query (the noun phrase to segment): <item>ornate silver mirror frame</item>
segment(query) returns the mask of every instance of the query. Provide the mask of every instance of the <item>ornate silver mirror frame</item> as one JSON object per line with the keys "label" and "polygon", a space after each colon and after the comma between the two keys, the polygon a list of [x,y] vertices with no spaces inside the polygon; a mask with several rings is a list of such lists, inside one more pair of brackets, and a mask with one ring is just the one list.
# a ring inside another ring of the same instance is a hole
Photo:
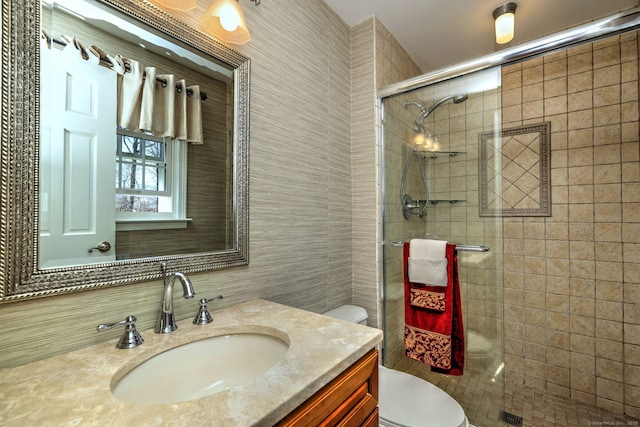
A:
{"label": "ornate silver mirror frame", "polygon": [[38,269],[39,159],[40,137],[39,75],[40,63],[40,0],[2,0],[2,47],[1,112],[2,122],[0,148],[0,303],[29,299],[96,288],[151,280],[161,277],[160,261],[167,262],[171,269],[189,273],[214,270],[248,263],[249,225],[249,131],[250,59],[144,2],[129,0],[98,0],[186,44],[231,66],[235,75],[235,140],[234,177],[236,192],[234,196],[236,247],[231,250],[180,255],[175,255],[44,270]]}

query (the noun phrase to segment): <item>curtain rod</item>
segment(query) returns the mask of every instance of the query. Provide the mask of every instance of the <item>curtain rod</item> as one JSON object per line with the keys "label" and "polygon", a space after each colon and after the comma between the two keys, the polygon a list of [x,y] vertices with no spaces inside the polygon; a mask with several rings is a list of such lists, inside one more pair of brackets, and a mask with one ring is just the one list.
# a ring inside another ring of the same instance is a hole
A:
{"label": "curtain rod", "polygon": [[[50,42],[63,46],[65,46],[68,44],[66,42],[50,37],[46,36]],[[163,88],[167,88],[167,80],[159,78],[156,78],[156,81],[160,83]],[[208,97],[206,92],[200,92],[200,97],[202,101],[206,100]],[[182,93],[183,88],[181,84],[176,84],[176,89],[178,93]],[[187,88],[187,96],[193,96],[193,90]],[[130,67],[128,64],[124,64],[125,72],[130,72]],[[145,72],[142,77],[146,76]],[[110,60],[106,60],[110,63]]]}

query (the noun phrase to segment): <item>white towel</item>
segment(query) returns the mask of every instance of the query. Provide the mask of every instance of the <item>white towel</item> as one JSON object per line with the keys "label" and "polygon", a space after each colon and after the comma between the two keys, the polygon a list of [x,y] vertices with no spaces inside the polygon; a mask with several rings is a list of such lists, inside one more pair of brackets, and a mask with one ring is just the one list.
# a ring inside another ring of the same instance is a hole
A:
{"label": "white towel", "polygon": [[408,273],[410,282],[419,283],[434,286],[439,286],[446,287],[448,282],[446,251],[446,241],[423,239],[413,239],[410,241],[408,265]]}
{"label": "white towel", "polygon": [[446,258],[446,249],[447,241],[442,240],[424,239],[412,239],[410,242],[410,246],[409,257],[413,258],[428,259],[439,259]]}

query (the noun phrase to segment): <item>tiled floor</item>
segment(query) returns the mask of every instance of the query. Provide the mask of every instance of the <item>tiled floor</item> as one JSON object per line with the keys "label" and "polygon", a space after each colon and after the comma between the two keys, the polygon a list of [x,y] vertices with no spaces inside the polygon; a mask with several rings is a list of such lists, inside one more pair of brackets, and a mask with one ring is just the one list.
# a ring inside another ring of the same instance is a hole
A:
{"label": "tiled floor", "polygon": [[[495,382],[491,382],[491,375],[473,372],[457,377],[432,373],[426,365],[404,358],[401,364],[395,368],[423,378],[444,390],[460,403],[464,409],[470,422],[476,427],[510,427],[514,425],[525,427],[555,427],[640,426],[640,421],[620,414],[614,414],[605,410],[541,392],[526,386],[502,383],[502,377],[497,378]],[[521,424],[510,424],[501,420],[502,411],[521,417]]]}

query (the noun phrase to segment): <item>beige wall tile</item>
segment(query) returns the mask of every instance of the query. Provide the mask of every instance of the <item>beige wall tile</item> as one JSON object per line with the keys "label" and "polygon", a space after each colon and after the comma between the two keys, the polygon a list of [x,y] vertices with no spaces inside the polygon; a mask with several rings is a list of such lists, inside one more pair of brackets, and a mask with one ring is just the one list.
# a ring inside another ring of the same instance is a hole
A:
{"label": "beige wall tile", "polygon": [[[546,312],[547,338],[547,343],[553,347],[560,348],[568,348],[568,332],[570,328],[570,321],[569,314],[560,312],[556,313],[552,312]],[[558,332],[564,332],[559,334]]]}
{"label": "beige wall tile", "polygon": [[[577,391],[589,394],[595,394],[595,384],[596,380],[595,376],[591,375],[587,373],[582,373],[572,369],[571,374],[571,386],[572,390],[577,390]],[[572,395],[573,398],[573,392]]]}
{"label": "beige wall tile", "polygon": [[622,222],[622,203],[596,203],[594,206],[594,218],[596,222],[609,222],[618,223]]}
{"label": "beige wall tile", "polygon": [[625,323],[631,324],[640,325],[640,304],[626,303],[624,306],[624,319]]}
{"label": "beige wall tile", "polygon": [[584,316],[570,315],[570,329],[572,334],[578,334],[588,336],[595,336],[595,323],[593,317],[589,316]]}
{"label": "beige wall tile", "polygon": [[578,111],[573,111],[568,113],[568,129],[570,130],[591,128],[593,125],[593,110],[580,110]]}
{"label": "beige wall tile", "polygon": [[596,356],[600,358],[622,362],[625,358],[625,353],[624,349],[627,345],[620,341],[616,341],[601,339],[596,339]]}
{"label": "beige wall tile", "polygon": [[614,302],[622,302],[624,297],[623,292],[624,287],[622,283],[606,281],[596,281],[596,297],[599,302],[613,301]]}
{"label": "beige wall tile", "polygon": [[621,107],[618,103],[614,105],[609,105],[601,107],[595,107],[593,111],[593,126],[602,126],[607,125],[613,122],[620,121],[621,117]]}
{"label": "beige wall tile", "polygon": [[621,61],[620,44],[614,44],[616,45],[609,46],[599,49],[594,48],[593,53],[593,64],[594,68],[600,68],[619,64]]}
{"label": "beige wall tile", "polygon": [[631,243],[640,241],[640,223],[626,223],[622,225],[622,241]]}
{"label": "beige wall tile", "polygon": [[[544,97],[544,82],[537,82],[539,83],[529,84],[522,87],[522,100],[524,104],[529,103],[533,101],[542,101]],[[506,87],[510,87],[509,82],[505,82],[503,78],[503,83]]]}
{"label": "beige wall tile", "polygon": [[625,347],[625,362],[626,362],[632,365],[639,366],[640,366],[640,346],[632,345],[628,345],[626,346]]}
{"label": "beige wall tile", "polygon": [[578,92],[594,88],[593,82],[593,78],[594,74],[592,70],[582,72],[573,74],[573,73],[568,76],[568,93]]}
{"label": "beige wall tile", "polygon": [[[620,171],[621,151],[619,145],[603,145],[594,147],[594,164],[599,165],[606,165],[608,166],[605,170],[609,169],[613,171]],[[613,182],[619,182],[620,178],[617,174],[613,176],[618,180]],[[602,172],[598,173],[602,175]]]}
{"label": "beige wall tile", "polygon": [[595,223],[595,231],[596,241],[601,242],[607,241],[612,242],[620,242],[622,237],[622,228],[621,224],[617,223]]}
{"label": "beige wall tile", "polygon": [[565,58],[557,59],[553,58],[545,57],[544,66],[544,81],[546,82],[554,80],[559,78],[566,77],[568,72],[567,67],[567,59]]}
{"label": "beige wall tile", "polygon": [[621,134],[622,128],[619,123],[612,124],[598,127],[593,129],[594,135],[594,142],[596,145],[607,144],[619,144],[621,140]]}
{"label": "beige wall tile", "polygon": [[[584,110],[593,108],[595,102],[597,98],[595,100],[595,93],[590,90],[583,90],[585,91],[575,92],[571,93],[568,97],[568,111],[573,111]],[[546,91],[545,94],[546,97]]]}
{"label": "beige wall tile", "polygon": [[[601,358],[596,358],[596,377],[603,378],[621,383],[625,382],[624,381],[624,365],[623,363]],[[617,386],[622,390],[622,383]],[[600,392],[597,393],[600,395]]]}
{"label": "beige wall tile", "polygon": [[[604,261],[619,262],[622,258],[622,244],[617,242],[597,242],[595,245],[596,260],[600,261]],[[598,263],[596,266],[599,267]]]}
{"label": "beige wall tile", "polygon": [[595,281],[592,280],[579,278],[575,277],[571,277],[570,280],[571,295],[580,297],[585,298],[595,298]]}
{"label": "beige wall tile", "polygon": [[571,354],[569,351],[561,349],[548,347],[547,352],[547,362],[552,365],[564,368],[570,368],[570,358]]}
{"label": "beige wall tile", "polygon": [[597,396],[605,398],[617,402],[623,402],[624,396],[624,388],[622,383],[603,378],[598,377],[596,386],[597,388]]}
{"label": "beige wall tile", "polygon": [[547,372],[549,376],[549,382],[558,385],[565,387],[570,387],[570,371],[569,369],[557,366],[549,365],[547,368]]}
{"label": "beige wall tile", "polygon": [[610,66],[593,70],[593,76],[594,88],[613,85],[621,83],[621,68],[619,64],[614,65]]}
{"label": "beige wall tile", "polygon": [[543,81],[543,68],[542,64],[538,65],[530,66],[523,67],[522,72],[522,85],[524,86],[533,84],[538,83]]}
{"label": "beige wall tile", "polygon": [[623,340],[623,326],[622,322],[619,322],[607,320],[602,320],[598,319],[596,322],[596,336],[599,338],[613,341],[622,342]]}
{"label": "beige wall tile", "polygon": [[637,62],[626,62],[621,65],[622,68],[621,75],[622,82],[634,81],[638,79],[638,66]]}
{"label": "beige wall tile", "polygon": [[563,350],[570,350],[570,336],[568,331],[556,330],[551,329],[547,331],[547,346],[557,348]]}
{"label": "beige wall tile", "polygon": [[591,51],[568,56],[568,73],[570,76],[573,75],[587,72],[591,72],[593,68],[593,53]]}
{"label": "beige wall tile", "polygon": [[619,104],[621,100],[621,89],[619,85],[615,85],[613,86],[600,87],[592,91],[592,94],[591,91],[586,92],[593,97],[592,107],[598,107],[611,105],[615,104]]}

